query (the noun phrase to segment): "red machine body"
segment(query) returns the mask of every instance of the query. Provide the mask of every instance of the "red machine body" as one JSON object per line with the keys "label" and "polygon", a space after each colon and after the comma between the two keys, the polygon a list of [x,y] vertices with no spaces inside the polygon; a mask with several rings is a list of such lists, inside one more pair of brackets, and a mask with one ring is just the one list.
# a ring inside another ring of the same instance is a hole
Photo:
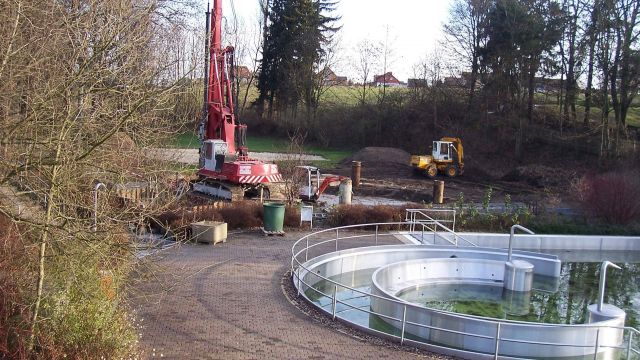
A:
{"label": "red machine body", "polygon": [[248,150],[245,145],[246,133],[246,125],[237,124],[235,119],[232,83],[235,69],[234,64],[234,48],[230,46],[222,48],[221,44],[222,0],[213,0],[213,10],[210,16],[211,26],[210,45],[208,49],[208,66],[205,71],[205,100],[203,121],[200,132],[202,144],[200,151],[200,169],[198,173],[204,180],[214,180],[226,183],[228,187],[235,185],[242,186],[243,192],[264,184],[283,181],[276,164],[269,164],[248,157]]}

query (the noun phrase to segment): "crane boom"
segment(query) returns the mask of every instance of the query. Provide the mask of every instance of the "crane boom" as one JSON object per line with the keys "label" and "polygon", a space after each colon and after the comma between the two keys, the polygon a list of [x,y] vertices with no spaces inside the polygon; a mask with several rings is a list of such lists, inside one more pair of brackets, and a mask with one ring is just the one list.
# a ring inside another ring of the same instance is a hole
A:
{"label": "crane boom", "polygon": [[[205,93],[202,117],[199,132],[201,142],[199,180],[194,186],[194,190],[215,196],[232,200],[242,195],[269,195],[269,184],[283,181],[276,164],[265,163],[248,157],[248,150],[245,145],[246,133],[246,125],[237,124],[235,115],[232,83],[235,70],[234,59],[234,47],[228,46],[223,48],[221,44],[222,0],[214,0],[212,12],[207,11],[207,44],[205,66]],[[209,33],[209,22],[212,26]]]}

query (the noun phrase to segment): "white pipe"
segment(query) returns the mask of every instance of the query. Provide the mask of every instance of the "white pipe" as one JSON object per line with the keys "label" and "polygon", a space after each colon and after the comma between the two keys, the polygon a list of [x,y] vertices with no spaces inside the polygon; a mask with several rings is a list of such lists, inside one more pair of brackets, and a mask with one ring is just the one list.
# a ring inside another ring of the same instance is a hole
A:
{"label": "white pipe", "polygon": [[510,234],[508,250],[508,260],[506,261],[510,262],[512,259],[513,240],[514,238],[516,228],[517,229],[530,234],[535,234],[535,233],[527,228],[524,227],[516,224],[511,227]]}
{"label": "white pipe", "polygon": [[99,188],[106,188],[106,184],[99,182],[95,185],[94,190],[94,204],[93,221],[93,225],[91,229],[94,233],[97,229],[97,210],[98,212],[97,206],[98,196],[97,198]]}
{"label": "white pipe", "polygon": [[609,266],[613,267],[617,269],[622,269],[619,266],[609,261],[603,261],[601,264],[600,276],[599,287],[599,293],[597,307],[598,311],[601,313],[604,300],[605,285],[606,279],[606,275],[607,267]]}

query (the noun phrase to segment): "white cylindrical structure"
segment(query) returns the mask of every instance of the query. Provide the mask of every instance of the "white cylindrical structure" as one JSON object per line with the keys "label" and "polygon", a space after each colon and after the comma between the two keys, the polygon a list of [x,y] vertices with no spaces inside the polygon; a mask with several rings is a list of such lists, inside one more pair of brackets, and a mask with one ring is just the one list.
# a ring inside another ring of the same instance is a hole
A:
{"label": "white cylindrical structure", "polygon": [[598,359],[612,360],[620,358],[619,350],[615,348],[623,345],[624,339],[624,329],[626,314],[622,309],[610,304],[592,304],[587,307],[588,313],[588,323],[602,323],[606,325],[598,330]]}
{"label": "white cylindrical structure", "polygon": [[513,260],[505,263],[504,278],[504,288],[508,290],[519,292],[526,292],[531,291],[533,282],[533,272],[534,266],[529,262],[522,260]]}
{"label": "white cylindrical structure", "polygon": [[342,180],[339,186],[339,204],[351,204],[352,196],[352,183],[351,179],[346,179]]}

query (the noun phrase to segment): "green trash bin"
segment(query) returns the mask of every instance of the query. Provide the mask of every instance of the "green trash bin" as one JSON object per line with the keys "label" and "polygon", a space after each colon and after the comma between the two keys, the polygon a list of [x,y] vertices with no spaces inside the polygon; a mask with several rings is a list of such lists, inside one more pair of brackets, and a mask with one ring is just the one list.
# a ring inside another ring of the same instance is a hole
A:
{"label": "green trash bin", "polygon": [[269,202],[271,203],[263,203],[264,216],[263,220],[264,224],[264,230],[271,232],[282,232],[283,230],[285,207],[284,203]]}

